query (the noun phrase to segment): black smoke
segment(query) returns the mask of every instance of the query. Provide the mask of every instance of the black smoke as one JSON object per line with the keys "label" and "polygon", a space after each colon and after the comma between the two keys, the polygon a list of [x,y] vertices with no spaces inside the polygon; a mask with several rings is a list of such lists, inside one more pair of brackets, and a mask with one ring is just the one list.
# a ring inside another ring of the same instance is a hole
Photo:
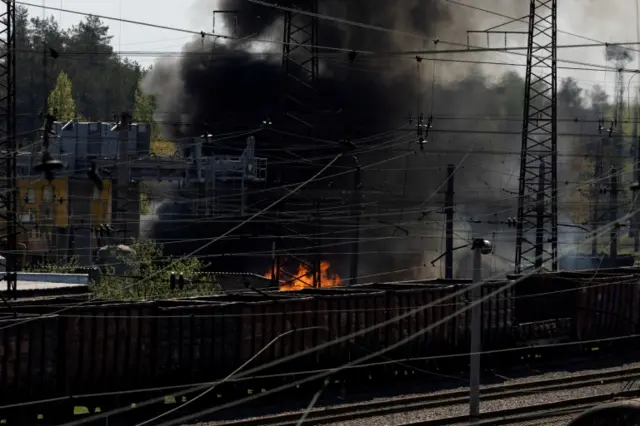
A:
{"label": "black smoke", "polygon": [[[345,51],[321,51],[320,75],[313,103],[301,107],[316,121],[312,137],[285,117],[287,105],[280,44],[283,18],[280,11],[244,1],[225,0],[217,8],[239,11],[234,33],[246,41],[222,43],[196,39],[184,48],[186,53],[178,62],[158,62],[144,83],[147,91],[155,95],[166,135],[172,138],[196,137],[205,132],[215,135],[254,131],[259,155],[269,158],[269,179],[265,186],[251,189],[247,204],[249,214],[266,206],[285,192],[272,189],[283,184],[303,181],[322,167],[342,149],[338,141],[347,138],[356,145],[355,155],[362,170],[363,203],[359,275],[384,280],[412,278],[439,275],[429,263],[443,251],[443,195],[447,164],[460,165],[455,175],[456,201],[456,246],[473,235],[495,236],[497,253],[508,263],[513,257],[513,234],[489,224],[515,215],[518,168],[518,155],[498,155],[499,151],[519,152],[523,86],[520,76],[512,72],[500,77],[490,76],[478,66],[423,60],[418,57],[353,55],[353,51],[388,52],[435,48],[434,41],[451,27],[465,27],[442,1],[408,1],[401,7],[386,0],[321,0],[319,12],[398,31],[386,32],[320,20],[318,45],[340,47]],[[316,206],[309,191],[260,216],[228,237],[200,252],[216,269],[264,272],[270,263],[272,244],[288,250],[287,260],[296,264],[318,249],[342,276],[349,276],[350,243],[355,225],[350,194],[323,200]],[[189,200],[198,196],[197,187],[173,189],[153,226],[152,238],[174,242],[165,246],[167,254],[180,255],[192,251],[247,218],[232,212],[238,205],[238,191],[230,189],[217,200],[230,209],[209,217],[201,216]],[[356,164],[351,155],[346,155],[324,174],[348,173],[313,183],[315,190],[353,188]],[[245,144],[245,135],[213,144],[212,152],[239,155]],[[425,145],[418,144],[417,123],[425,123]],[[275,40],[273,44],[250,45],[252,38]],[[320,248],[315,248],[310,236],[321,231]],[[474,154],[478,151],[490,151],[494,154]],[[260,127],[265,120],[274,124]],[[318,224],[316,214],[324,218]]]}

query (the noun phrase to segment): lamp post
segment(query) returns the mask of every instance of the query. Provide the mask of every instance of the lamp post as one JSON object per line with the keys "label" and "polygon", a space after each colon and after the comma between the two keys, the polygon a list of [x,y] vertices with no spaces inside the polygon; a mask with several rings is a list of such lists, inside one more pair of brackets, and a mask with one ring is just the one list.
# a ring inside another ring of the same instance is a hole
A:
{"label": "lamp post", "polygon": [[470,294],[472,306],[471,313],[471,322],[470,326],[471,332],[470,363],[470,418],[471,424],[475,424],[479,421],[480,407],[480,362],[481,340],[481,303],[477,303],[481,298],[481,286],[482,276],[481,261],[482,255],[486,255],[491,253],[493,249],[491,242],[488,240],[479,238],[474,240],[472,244],[473,256],[473,281]]}

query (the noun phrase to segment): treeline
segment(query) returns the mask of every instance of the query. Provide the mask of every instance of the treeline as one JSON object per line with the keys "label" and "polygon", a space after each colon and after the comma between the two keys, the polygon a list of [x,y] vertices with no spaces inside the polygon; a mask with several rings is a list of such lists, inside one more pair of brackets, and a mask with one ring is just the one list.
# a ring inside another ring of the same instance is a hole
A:
{"label": "treeline", "polygon": [[[16,14],[16,85],[17,131],[22,135],[27,135],[42,125],[43,112],[48,98],[55,104],[49,109],[55,108],[62,119],[77,117],[89,120],[111,120],[123,111],[135,112],[136,108],[136,92],[144,70],[135,62],[117,55],[110,44],[112,39],[108,27],[98,18],[90,16],[68,30],[62,29],[53,17],[44,18],[29,16],[27,8],[19,7]],[[139,118],[150,119],[151,105],[142,106],[146,116]]]}

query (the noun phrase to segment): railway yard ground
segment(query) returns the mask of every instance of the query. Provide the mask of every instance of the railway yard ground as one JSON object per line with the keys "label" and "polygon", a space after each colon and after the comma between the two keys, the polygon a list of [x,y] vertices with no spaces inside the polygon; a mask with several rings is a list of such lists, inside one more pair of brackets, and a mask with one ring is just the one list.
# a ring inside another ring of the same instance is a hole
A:
{"label": "railway yard ground", "polygon": [[[350,392],[338,387],[324,390],[312,410],[304,414],[314,394],[306,393],[296,398],[286,395],[260,403],[254,402],[241,405],[237,408],[219,412],[208,418],[190,422],[190,426],[256,426],[260,425],[295,426],[305,414],[305,425],[384,426],[421,425],[457,425],[468,424],[468,387],[461,385],[464,379],[443,379],[434,384],[434,375],[416,371],[416,378],[363,391]],[[482,425],[564,425],[573,417],[590,407],[614,400],[635,397],[640,393],[640,352],[623,356],[605,357],[594,360],[576,360],[564,365],[557,363],[490,373],[484,377],[481,395]],[[180,414],[189,414],[187,409]]]}

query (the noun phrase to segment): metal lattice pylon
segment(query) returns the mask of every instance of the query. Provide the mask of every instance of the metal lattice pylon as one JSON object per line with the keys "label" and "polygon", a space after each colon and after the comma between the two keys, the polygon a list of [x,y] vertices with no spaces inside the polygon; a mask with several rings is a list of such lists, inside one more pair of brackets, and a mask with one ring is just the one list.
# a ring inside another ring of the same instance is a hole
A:
{"label": "metal lattice pylon", "polygon": [[[283,111],[286,118],[284,125],[289,133],[313,137],[316,131],[318,107],[317,102],[317,86],[319,71],[318,42],[318,18],[314,15],[318,14],[318,0],[292,0],[278,3],[284,7],[283,62],[284,83],[283,88]],[[313,259],[309,264],[313,277],[313,287],[321,286],[321,266],[319,249],[316,249]],[[319,212],[320,199],[314,199],[312,209]],[[320,234],[320,218],[316,216],[314,228]]]}
{"label": "metal lattice pylon", "polygon": [[3,0],[1,5],[2,9],[0,19],[0,163],[0,195],[0,206],[5,225],[1,238],[5,241],[6,263],[6,273],[9,294],[16,290],[17,252],[17,198],[16,165],[17,145],[15,137],[15,100],[16,85],[15,78],[15,22],[16,6],[13,0]]}
{"label": "metal lattice pylon", "polygon": [[557,0],[531,0],[530,5],[526,78],[525,87],[518,208],[515,272],[519,273],[532,267],[545,269],[557,270],[557,106],[556,100],[557,84],[556,52],[557,48]]}
{"label": "metal lattice pylon", "polygon": [[[319,69],[319,63],[317,47],[318,27],[318,21],[316,17],[287,10],[284,18],[283,59],[285,102],[284,108],[287,115],[299,125],[306,126],[310,131],[313,127],[314,109],[315,104],[314,100]],[[312,14],[318,14],[318,0],[299,0],[295,1],[283,2],[291,9],[295,9]]]}

